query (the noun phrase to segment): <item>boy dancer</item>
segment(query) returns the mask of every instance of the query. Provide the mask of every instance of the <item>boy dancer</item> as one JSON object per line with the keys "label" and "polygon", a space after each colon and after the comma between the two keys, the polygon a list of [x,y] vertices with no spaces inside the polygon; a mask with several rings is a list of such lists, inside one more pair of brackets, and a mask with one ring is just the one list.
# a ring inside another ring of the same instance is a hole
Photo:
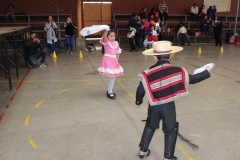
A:
{"label": "boy dancer", "polygon": [[176,122],[176,112],[175,107],[174,100],[178,98],[186,95],[189,93],[188,89],[188,85],[197,83],[202,81],[210,77],[210,71],[213,66],[207,65],[202,72],[192,75],[187,73],[185,69],[180,67],[176,67],[170,64],[169,60],[172,56],[172,54],[180,51],[184,48],[176,46],[171,46],[171,41],[159,41],[153,43],[153,48],[147,50],[142,53],[145,55],[153,55],[157,63],[146,70],[140,73],[138,76],[140,83],[137,89],[136,96],[136,105],[140,105],[143,101],[143,99],[145,92],[149,102],[148,115],[146,123],[139,146],[140,148],[139,155],[140,159],[150,155],[149,145],[156,129],[158,129],[160,120],[164,121],[163,122],[162,129],[165,135],[164,160],[177,160],[177,157],[174,156],[175,146],[177,138],[178,132],[178,122]]}

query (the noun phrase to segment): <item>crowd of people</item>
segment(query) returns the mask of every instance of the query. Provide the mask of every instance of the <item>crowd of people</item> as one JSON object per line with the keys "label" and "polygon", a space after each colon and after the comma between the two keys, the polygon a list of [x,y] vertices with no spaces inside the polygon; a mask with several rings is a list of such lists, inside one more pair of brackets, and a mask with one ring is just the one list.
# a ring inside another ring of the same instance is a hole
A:
{"label": "crowd of people", "polygon": [[130,48],[130,52],[135,51],[133,50],[138,51],[138,49],[142,49],[144,50],[147,45],[153,43],[154,41],[167,40],[171,41],[173,44],[173,37],[171,31],[171,29],[166,27],[165,21],[167,20],[168,16],[168,8],[165,2],[159,5],[159,11],[155,11],[153,7],[149,13],[147,13],[147,12],[146,6],[145,8],[144,6],[139,14],[135,13],[133,13],[129,21],[129,31],[127,35],[129,39]]}
{"label": "crowd of people", "polygon": [[[177,27],[176,36],[173,35],[171,28],[167,27],[165,23],[168,18],[168,7],[164,0],[163,3],[159,4],[158,11],[153,8],[148,12],[146,7],[143,7],[141,11],[137,14],[138,13],[133,13],[129,21],[129,31],[127,35],[129,39],[130,48],[130,52],[134,51],[138,51],[138,49],[144,49],[144,45],[146,48],[149,44],[150,47],[152,43],[156,41],[166,40],[171,41],[172,45],[173,45],[175,41],[177,45],[179,42],[179,36],[182,35],[187,41],[188,45],[190,45],[190,40],[184,22],[180,22]],[[197,4],[195,2],[191,7],[189,13],[192,17],[192,21],[196,20],[198,22],[200,18],[200,30],[202,31],[197,32],[197,36],[204,35],[214,35],[216,44],[221,46],[222,23],[221,22],[216,15],[217,11],[216,6],[210,6],[207,10],[204,4],[199,9]],[[174,37],[177,39],[174,41]],[[191,33],[194,34],[196,33]]]}
{"label": "crowd of people", "polygon": [[[30,68],[36,68],[37,64],[37,59],[42,58],[39,67],[42,68],[46,68],[47,66],[45,65],[46,51],[42,45],[40,41],[41,40],[37,38],[37,34],[35,32],[31,32],[30,34],[30,38],[26,40],[25,39],[24,45],[25,49],[26,59],[28,62]],[[45,24],[44,30],[46,31],[46,40],[48,45],[50,56],[53,56],[53,54],[55,50],[55,44],[57,41],[58,34],[57,33],[57,29],[58,27],[56,23],[53,19],[52,16],[48,16],[48,20]],[[67,54],[73,54],[74,44],[74,31],[77,27],[72,21],[70,17],[67,17],[66,23],[64,23],[65,33],[66,44]],[[39,51],[37,50],[40,49]]]}
{"label": "crowd of people", "polygon": [[[149,47],[151,48],[152,43],[158,41],[165,40],[170,41],[173,46],[175,41],[177,46],[179,42],[183,46],[182,39],[186,39],[189,46],[190,44],[190,40],[184,22],[180,22],[178,26],[177,35],[173,35],[172,29],[166,26],[165,22],[168,18],[168,7],[164,0],[159,5],[157,12],[153,7],[148,13],[146,7],[143,7],[139,13],[133,13],[129,21],[129,30],[127,36],[129,38],[129,42],[130,48],[129,52],[136,51],[136,52],[140,49],[145,50],[145,48]],[[217,11],[216,6],[210,6],[207,10],[203,4],[199,9],[195,2],[191,7],[189,14],[191,15],[193,21],[195,17],[196,22],[200,18],[200,23],[201,35],[214,35],[215,39],[215,46],[222,46],[221,40],[222,28],[222,24],[216,15]],[[49,47],[50,56],[52,56],[55,50],[55,45],[58,36],[56,31],[58,27],[57,25],[53,20],[52,16],[49,16],[44,28],[46,31],[46,37],[47,43]],[[67,17],[67,22],[64,24],[65,32],[67,53],[73,54],[74,30],[78,27],[72,22],[70,17]],[[14,22],[16,22],[14,15],[14,8],[12,4],[9,4],[7,13],[6,14],[6,19],[9,23],[9,17],[13,18]],[[31,67],[36,67],[36,60],[40,57],[36,51],[35,56],[35,60],[33,60],[33,53],[29,54],[28,60]],[[37,39],[36,34],[31,33],[34,34],[30,38],[34,43],[38,43],[39,39]],[[42,49],[42,46],[30,44],[41,49]],[[90,50],[94,49],[94,45],[90,46]],[[29,47],[30,43],[26,42],[27,43],[26,47]],[[44,60],[45,55],[41,54]],[[43,63],[45,65],[39,65],[45,67],[47,66]],[[89,46],[85,47],[89,48]]]}

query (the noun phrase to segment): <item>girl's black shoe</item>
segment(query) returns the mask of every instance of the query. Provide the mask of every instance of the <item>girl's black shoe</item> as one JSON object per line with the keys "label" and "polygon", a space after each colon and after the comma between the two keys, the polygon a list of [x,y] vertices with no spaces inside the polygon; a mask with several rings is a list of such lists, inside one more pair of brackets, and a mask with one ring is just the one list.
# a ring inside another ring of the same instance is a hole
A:
{"label": "girl's black shoe", "polygon": [[109,95],[107,91],[107,97],[110,99],[116,99],[116,94],[114,93],[110,93]]}

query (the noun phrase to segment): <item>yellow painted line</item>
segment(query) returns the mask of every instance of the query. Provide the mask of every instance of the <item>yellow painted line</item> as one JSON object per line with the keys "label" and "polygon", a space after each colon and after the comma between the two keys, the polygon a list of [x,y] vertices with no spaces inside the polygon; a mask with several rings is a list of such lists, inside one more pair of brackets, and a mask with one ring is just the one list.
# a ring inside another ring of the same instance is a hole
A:
{"label": "yellow painted line", "polygon": [[95,82],[86,84],[87,85],[91,85],[99,83],[100,82]]}
{"label": "yellow painted line", "polygon": [[[133,97],[134,102],[136,100],[132,93],[123,85],[119,79],[117,81],[120,85],[128,94],[132,99]],[[141,105],[140,106],[147,114],[147,110]]]}
{"label": "yellow painted line", "polygon": [[195,160],[189,156],[180,144],[176,144],[178,148],[188,159],[189,160]]}
{"label": "yellow painted line", "polygon": [[231,97],[238,100],[239,100],[238,97],[234,96]]}
{"label": "yellow painted line", "polygon": [[66,90],[62,90],[57,93],[60,94],[68,91],[70,89],[64,89]]}
{"label": "yellow painted line", "polygon": [[25,120],[24,125],[27,126],[29,122],[30,116],[27,116]]}
{"label": "yellow painted line", "polygon": [[39,103],[37,103],[35,107],[37,108],[38,107],[43,103],[46,101],[44,100],[40,101]]}
{"label": "yellow painted line", "polygon": [[129,95],[131,97],[135,100],[135,99],[130,91],[128,91],[128,89],[122,84],[120,80],[117,80],[117,81],[120,85]]}
{"label": "yellow painted line", "polygon": [[36,149],[38,148],[38,147],[34,141],[33,141],[31,137],[28,137],[28,140],[32,147]]}

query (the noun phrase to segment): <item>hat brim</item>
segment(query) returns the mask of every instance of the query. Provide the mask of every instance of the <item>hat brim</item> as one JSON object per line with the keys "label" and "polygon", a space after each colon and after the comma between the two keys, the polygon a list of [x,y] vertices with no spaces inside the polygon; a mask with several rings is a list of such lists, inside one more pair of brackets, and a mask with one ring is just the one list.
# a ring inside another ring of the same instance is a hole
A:
{"label": "hat brim", "polygon": [[153,49],[149,49],[145,51],[142,52],[142,54],[147,55],[164,55],[174,53],[179,52],[183,50],[183,47],[175,46],[171,46],[171,52],[165,53],[160,53],[162,54],[156,53],[155,52],[154,54]]}

